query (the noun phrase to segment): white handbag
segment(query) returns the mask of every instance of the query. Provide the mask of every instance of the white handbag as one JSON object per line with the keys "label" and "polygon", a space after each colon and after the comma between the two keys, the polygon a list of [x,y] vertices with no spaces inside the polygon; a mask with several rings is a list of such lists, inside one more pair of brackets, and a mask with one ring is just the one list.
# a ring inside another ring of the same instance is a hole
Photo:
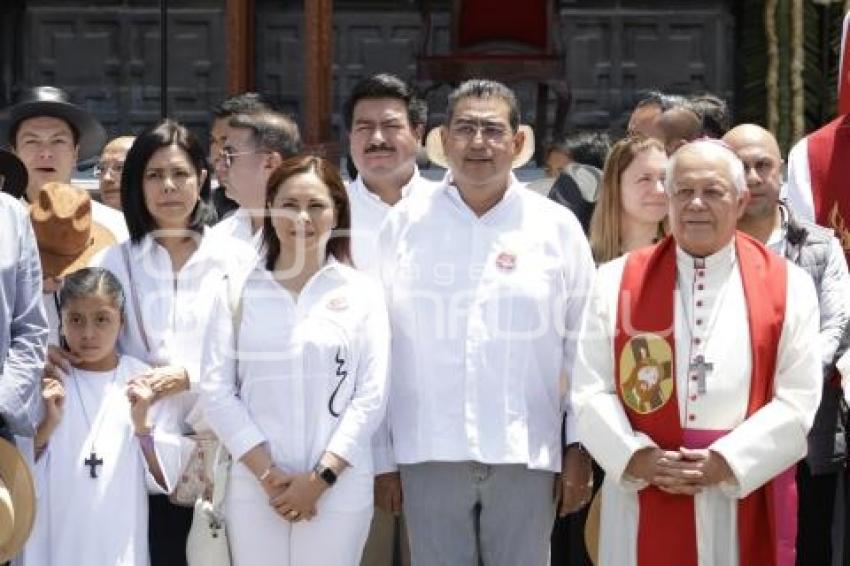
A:
{"label": "white handbag", "polygon": [[[201,497],[195,501],[192,523],[188,537],[186,551],[188,566],[231,566],[231,557],[224,517],[223,502],[232,462],[232,458],[220,442],[215,453],[213,476],[212,500]],[[234,342],[237,347],[242,316],[242,293],[247,277],[234,284],[231,277],[226,277],[227,292],[234,330]],[[236,361],[238,369],[238,355]]]}
{"label": "white handbag", "polygon": [[231,566],[230,550],[225,525],[223,509],[223,500],[230,469],[231,459],[229,455],[223,447],[219,447],[216,453],[212,500],[198,498],[195,503],[192,523],[187,542],[186,554],[188,566]]}

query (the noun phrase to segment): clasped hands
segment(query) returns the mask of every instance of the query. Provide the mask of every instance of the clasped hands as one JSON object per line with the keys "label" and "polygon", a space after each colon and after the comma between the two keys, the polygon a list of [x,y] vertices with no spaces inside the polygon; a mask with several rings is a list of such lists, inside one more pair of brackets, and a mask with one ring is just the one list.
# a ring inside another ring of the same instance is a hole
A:
{"label": "clasped hands", "polygon": [[313,472],[298,474],[289,474],[272,465],[267,476],[262,480],[261,484],[269,499],[269,503],[282,518],[292,523],[311,519],[317,514],[316,507],[317,501],[329,486]]}
{"label": "clasped hands", "polygon": [[717,452],[709,449],[690,449],[682,447],[677,451],[665,450],[655,447],[649,447],[636,451],[625,468],[625,475],[644,481],[670,494],[695,495],[707,487],[713,486],[725,481],[734,481],[734,474],[723,456]]}

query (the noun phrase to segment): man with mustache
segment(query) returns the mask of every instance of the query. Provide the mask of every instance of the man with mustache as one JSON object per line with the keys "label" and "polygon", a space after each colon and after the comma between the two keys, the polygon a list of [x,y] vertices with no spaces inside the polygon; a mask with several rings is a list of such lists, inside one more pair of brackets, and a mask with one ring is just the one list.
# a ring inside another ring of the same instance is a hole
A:
{"label": "man with mustache", "polygon": [[[427,111],[425,102],[416,98],[411,87],[392,74],[379,74],[366,78],[355,85],[344,107],[343,112],[349,134],[350,155],[357,170],[357,177],[347,185],[351,211],[351,240],[354,263],[357,268],[377,275],[377,245],[378,231],[391,208],[410,195],[431,190],[433,183],[421,177],[416,164],[416,155],[421,146]],[[384,462],[376,460],[375,513],[362,560],[363,566],[389,566],[394,563],[410,564],[407,537],[401,512],[401,489],[399,475]],[[400,556],[393,559],[395,540],[399,541]]]}
{"label": "man with mustache", "polygon": [[838,505],[838,514],[831,512],[840,499],[838,486],[846,458],[843,416],[840,410],[842,391],[836,372],[835,363],[847,348],[845,330],[848,324],[850,277],[841,245],[830,230],[796,218],[787,205],[779,200],[782,162],[779,146],[771,133],[756,124],[742,124],[729,131],[723,139],[731,146],[744,165],[750,200],[738,224],[739,228],[808,272],[815,284],[820,312],[819,351],[821,361],[822,399],[808,438],[808,455],[797,467],[797,482],[799,493],[797,565],[830,565],[833,555],[841,556],[841,547],[833,548],[833,523],[842,524],[843,505]]}
{"label": "man with mustache", "polygon": [[350,155],[357,170],[357,176],[348,186],[352,220],[352,249],[356,268],[372,272],[376,269],[376,250],[378,229],[391,208],[412,193],[430,190],[434,184],[420,176],[416,163],[416,156],[421,147],[427,116],[427,104],[417,98],[411,88],[399,78],[390,74],[379,74],[366,78],[355,85],[345,105],[343,112],[349,134]]}

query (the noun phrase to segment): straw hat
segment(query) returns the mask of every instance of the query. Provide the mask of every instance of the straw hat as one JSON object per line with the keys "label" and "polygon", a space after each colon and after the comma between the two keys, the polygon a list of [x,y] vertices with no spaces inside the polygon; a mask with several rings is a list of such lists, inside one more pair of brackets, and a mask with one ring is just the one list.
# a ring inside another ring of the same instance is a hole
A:
{"label": "straw hat", "polygon": [[[449,168],[447,159],[444,152],[440,132],[443,126],[439,126],[434,128],[427,134],[425,147],[428,157],[431,162],[445,169]],[[535,149],[535,139],[533,130],[529,125],[521,124],[517,131],[524,133],[524,141],[523,146],[520,151],[513,159],[512,168],[516,169],[526,164],[533,157]]]}
{"label": "straw hat", "polygon": [[26,168],[19,158],[14,154],[8,151],[0,149],[0,190],[16,198],[20,198],[25,192],[28,182],[28,174]]}
{"label": "straw hat", "polygon": [[100,250],[115,243],[115,238],[108,229],[92,220],[91,209],[91,199],[85,191],[62,183],[47,183],[42,188],[30,209],[30,218],[37,240],[44,277],[61,277],[87,266],[92,256]]}
{"label": "straw hat", "polygon": [[0,438],[0,564],[10,560],[21,551],[32,529],[35,515],[35,495],[33,478],[20,452],[7,440]]}

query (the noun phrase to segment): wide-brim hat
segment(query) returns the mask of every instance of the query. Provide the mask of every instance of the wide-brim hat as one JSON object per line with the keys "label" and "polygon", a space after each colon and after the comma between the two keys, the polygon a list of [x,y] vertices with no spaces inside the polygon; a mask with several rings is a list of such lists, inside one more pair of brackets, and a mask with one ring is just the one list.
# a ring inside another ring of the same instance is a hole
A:
{"label": "wide-brim hat", "polygon": [[[445,155],[440,132],[443,126],[439,126],[434,128],[427,134],[425,147],[428,157],[431,162],[445,169],[449,168],[447,159]],[[514,158],[512,164],[513,169],[521,167],[530,161],[534,154],[535,148],[535,139],[533,130],[529,125],[521,124],[517,131],[524,133],[524,143],[519,153]]]}
{"label": "wide-brim hat", "polygon": [[61,183],[50,182],[44,185],[30,207],[30,218],[36,238],[42,265],[42,272],[45,277],[62,277],[89,265],[91,258],[99,251],[116,243],[113,233],[102,225],[92,220],[91,198],[84,190]]}
{"label": "wide-brim hat", "polygon": [[39,86],[25,90],[14,104],[0,113],[0,140],[12,146],[14,141],[10,139],[10,135],[15,126],[25,119],[43,116],[48,116],[65,120],[76,130],[79,136],[79,149],[78,160],[82,161],[98,156],[107,138],[105,129],[95,116],[71,102],[67,93],[61,89],[51,86]]}
{"label": "wide-brim hat", "polygon": [[28,466],[19,450],[7,440],[0,438],[0,564],[7,562],[19,554],[32,530],[35,516],[35,492],[33,478]]}
{"label": "wide-brim hat", "polygon": [[17,198],[23,196],[28,183],[28,174],[25,166],[21,160],[14,154],[8,151],[0,149],[0,190]]}

